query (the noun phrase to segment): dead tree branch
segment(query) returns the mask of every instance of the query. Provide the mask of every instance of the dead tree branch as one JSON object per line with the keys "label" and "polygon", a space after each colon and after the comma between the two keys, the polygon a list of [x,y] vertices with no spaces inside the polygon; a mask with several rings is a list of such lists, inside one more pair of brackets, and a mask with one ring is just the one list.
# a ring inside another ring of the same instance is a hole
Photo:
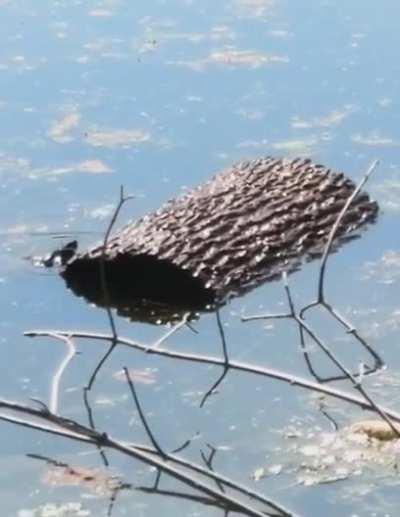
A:
{"label": "dead tree branch", "polygon": [[[230,360],[229,365],[230,369],[262,376],[282,381],[291,385],[297,386],[357,405],[363,409],[374,411],[374,407],[372,406],[362,397],[355,396],[349,393],[315,382],[310,381],[301,377],[285,373],[278,370],[242,362],[234,360]],[[226,365],[224,359],[217,357],[188,353],[161,348],[153,349],[149,349],[148,345],[140,343],[131,339],[119,336],[118,343],[134,349],[153,354],[167,358],[204,364],[222,366]],[[113,339],[112,335],[107,334],[83,332],[78,331],[74,332],[57,330],[57,334],[66,334],[76,338],[92,341],[96,340],[103,341],[109,341]],[[25,333],[26,336],[32,337],[47,336],[55,331],[37,330],[32,330]],[[400,414],[387,408],[382,408],[387,415],[394,420],[400,422]]]}
{"label": "dead tree branch", "polygon": [[[265,515],[277,515],[270,512],[279,510],[279,517],[290,517],[294,515],[276,503],[268,504],[272,510],[262,512],[255,509],[235,496],[222,493],[203,480],[195,477],[191,473],[179,468],[174,456],[166,455],[166,459],[160,458],[159,452],[153,448],[150,453],[148,448],[140,447],[122,442],[111,437],[106,433],[99,432],[72,420],[63,418],[46,411],[38,410],[13,402],[0,400],[0,408],[30,416],[31,420],[23,420],[17,417],[0,414],[0,419],[34,429],[85,442],[112,449],[143,462],[162,471],[188,486],[224,503],[235,510],[254,517],[265,517]],[[207,478],[216,479],[215,473],[199,467]],[[232,482],[231,487],[240,492],[239,486]],[[263,496],[259,496],[258,500],[263,500]],[[34,421],[33,417],[39,421]]]}
{"label": "dead tree branch", "polygon": [[50,396],[49,408],[50,412],[57,414],[58,410],[59,402],[59,396],[61,379],[64,372],[72,359],[76,353],[76,349],[73,341],[70,336],[55,333],[51,336],[55,339],[60,340],[66,345],[67,351],[65,356],[60,363],[53,376],[51,385]]}
{"label": "dead tree branch", "polygon": [[374,160],[368,168],[361,180],[345,203],[334,224],[329,234],[328,238],[321,261],[318,282],[317,295],[317,299],[301,309],[299,316],[303,319],[306,312],[314,307],[321,306],[326,310],[345,328],[347,332],[353,335],[354,337],[368,352],[374,359],[374,367],[367,366],[365,374],[376,372],[384,366],[384,362],[378,353],[368,344],[366,340],[359,335],[356,329],[341,316],[339,312],[335,309],[327,302],[325,294],[325,281],[327,262],[336,235],[339,227],[347,211],[354,200],[377,167],[380,161]]}

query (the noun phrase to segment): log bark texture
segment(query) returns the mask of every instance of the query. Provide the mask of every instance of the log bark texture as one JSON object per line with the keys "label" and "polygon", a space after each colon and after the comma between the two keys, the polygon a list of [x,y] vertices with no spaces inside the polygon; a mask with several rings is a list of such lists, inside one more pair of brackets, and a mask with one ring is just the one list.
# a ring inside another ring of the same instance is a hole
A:
{"label": "log bark texture", "polygon": [[[104,255],[109,285],[127,291],[139,299],[157,299],[162,302],[190,299],[195,304],[222,302],[231,297],[242,294],[266,281],[280,276],[283,271],[292,272],[304,261],[322,254],[330,230],[344,204],[355,188],[354,182],[339,173],[305,159],[280,159],[266,157],[239,163],[221,172],[199,187],[169,201],[158,210],[124,227],[109,239]],[[82,294],[92,301],[101,298],[98,283],[99,262],[103,253],[103,245],[98,245],[73,257],[66,265],[62,273],[67,282],[78,294]],[[335,248],[356,235],[355,231],[376,219],[379,206],[362,191],[356,198],[345,215],[335,241]]]}

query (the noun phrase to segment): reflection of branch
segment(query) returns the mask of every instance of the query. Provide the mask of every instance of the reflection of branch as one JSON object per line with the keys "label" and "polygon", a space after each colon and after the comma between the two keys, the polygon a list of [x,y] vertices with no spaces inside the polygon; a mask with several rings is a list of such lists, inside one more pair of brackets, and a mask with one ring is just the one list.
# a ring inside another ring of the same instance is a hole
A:
{"label": "reflection of branch", "polygon": [[[197,472],[217,482],[219,482],[225,486],[237,491],[259,502],[270,506],[276,510],[276,511],[285,513],[280,505],[277,505],[272,501],[266,498],[257,492],[244,485],[234,482],[229,478],[218,473],[205,468],[195,463],[193,463],[178,456],[170,454],[168,456],[170,460],[178,464],[195,472]],[[148,447],[137,446],[139,447],[137,448],[151,452]]]}
{"label": "reflection of branch", "polygon": [[117,339],[118,335],[115,323],[110,306],[110,299],[106,275],[106,251],[110,234],[119,214],[121,209],[125,202],[133,198],[133,196],[125,196],[124,193],[123,186],[120,186],[120,197],[118,205],[115,209],[105,233],[100,259],[100,279],[104,300],[104,304],[107,314],[113,339],[112,340],[109,348],[97,365],[90,378],[87,386],[87,390],[90,391],[98,373],[114,349],[117,343]]}
{"label": "reflection of branch", "polygon": [[[210,451],[208,457],[205,454],[201,449],[200,453],[202,458],[204,462],[209,469],[210,471],[214,472],[213,463],[213,461],[217,451],[217,449],[209,444],[206,444]],[[224,486],[223,485],[220,481],[216,479],[216,483],[219,489],[223,492],[225,492]]]}
{"label": "reflection of branch", "polygon": [[193,333],[198,334],[199,334],[198,330],[194,328],[194,327],[188,320],[186,323],[187,328],[193,332]]}
{"label": "reflection of branch", "polygon": [[339,430],[339,426],[335,419],[328,413],[325,402],[322,400],[319,401],[319,406],[318,408],[320,411],[330,423],[332,427],[335,432]]}
{"label": "reflection of branch", "polygon": [[[283,276],[285,290],[288,300],[290,311],[292,317],[306,334],[320,347],[329,358],[351,383],[356,390],[360,393],[369,404],[372,409],[387,423],[396,435],[400,437],[400,433],[396,426],[392,422],[386,413],[373,399],[358,380],[355,377],[341,362],[318,336],[315,332],[296,311],[294,305],[289,286],[286,273],[284,273]],[[250,321],[253,317],[248,317],[243,320],[246,321]],[[261,319],[258,315],[256,318]]]}
{"label": "reflection of branch", "polygon": [[[357,331],[351,324],[347,322],[343,316],[326,301],[325,294],[325,280],[327,261],[340,225],[350,206],[363,187],[379,163],[376,159],[369,167],[359,183],[354,189],[352,193],[347,199],[329,233],[322,257],[319,272],[317,295],[317,300],[303,307],[299,312],[300,319],[304,322],[304,315],[309,309],[319,306],[323,307],[342,326],[346,329],[347,333],[352,334],[354,337],[368,352],[374,358],[374,367],[366,366],[364,374],[367,375],[376,372],[384,366],[384,362],[378,353],[368,344],[366,340],[359,335]],[[306,363],[311,374],[314,378],[320,382],[327,382],[335,380],[340,380],[348,378],[347,374],[323,379],[315,372],[306,348],[304,336],[305,330],[305,326],[299,325],[300,337],[300,343]],[[272,314],[255,317],[249,319],[294,319],[293,315],[294,313],[293,307],[291,307],[291,312],[283,314]],[[242,318],[242,321],[248,321],[249,318]],[[359,377],[356,372],[352,377]],[[292,301],[289,300],[289,306]]]}
{"label": "reflection of branch", "polygon": [[134,384],[130,376],[128,369],[124,366],[123,370],[125,374],[132,395],[142,424],[153,446],[157,450],[161,457],[166,458],[166,455],[156,439],[148,423],[138,398]]}
{"label": "reflection of branch", "polygon": [[105,263],[106,261],[106,251],[109,237],[111,233],[113,227],[117,219],[121,209],[125,202],[134,197],[132,196],[125,196],[124,194],[123,185],[120,188],[120,197],[119,202],[113,214],[104,236],[103,245],[100,260],[100,273],[101,285],[103,293],[104,299],[104,304],[107,312],[112,333],[115,338],[117,337],[117,333],[115,324],[110,307],[110,298],[107,284]]}
{"label": "reflection of branch", "polygon": [[[99,372],[113,351],[117,344],[117,339],[118,335],[111,308],[110,307],[110,299],[106,276],[106,251],[110,234],[122,207],[125,202],[133,197],[131,196],[125,196],[124,193],[123,186],[120,187],[120,197],[119,202],[112,216],[104,236],[103,244],[100,259],[100,276],[101,286],[105,303],[104,303],[108,318],[113,339],[111,341],[109,348],[97,364],[92,373],[87,384],[83,389],[84,402],[88,415],[89,423],[92,429],[95,429],[95,425],[92,412],[89,401],[89,393]],[[108,460],[103,450],[99,446],[99,451],[104,465],[108,466]]]}
{"label": "reflection of branch", "polygon": [[[268,377],[278,380],[313,391],[328,395],[333,397],[356,405],[364,409],[373,411],[374,407],[363,398],[334,388],[277,370],[246,363],[240,361],[230,360],[229,365],[230,369]],[[185,353],[168,349],[158,348],[154,350],[148,350],[148,346],[124,337],[118,336],[118,343],[128,347],[171,359],[175,359],[192,362],[213,365],[224,366],[225,363],[223,359],[216,357]],[[61,335],[66,334],[76,338],[91,340],[109,341],[114,338],[107,334],[80,332],[63,331],[57,330],[56,332]],[[43,336],[47,336],[55,331],[37,330],[31,330],[24,334],[31,337]],[[385,413],[395,420],[400,422],[400,414],[385,408]]]}
{"label": "reflection of branch", "polygon": [[333,242],[339,227],[348,209],[367,181],[376,168],[379,162],[376,159],[369,167],[361,180],[345,203],[334,224],[330,232],[321,261],[318,284],[318,291],[317,300],[302,308],[299,314],[302,319],[307,311],[313,307],[320,306],[324,307],[342,326],[346,328],[347,332],[352,334],[357,341],[367,350],[374,359],[374,367],[366,367],[366,374],[375,372],[384,366],[382,359],[378,353],[358,334],[357,330],[342,317],[339,312],[332,307],[326,300],[325,295],[325,278],[327,261],[331,250]]}
{"label": "reflection of branch", "polygon": [[57,469],[63,469],[68,479],[70,477],[76,480],[78,484],[85,485],[92,482],[95,489],[99,483],[103,483],[103,487],[109,494],[109,501],[107,513],[107,516],[111,516],[114,505],[118,494],[123,490],[133,490],[133,485],[129,483],[124,483],[119,479],[114,476],[110,477],[98,478],[96,472],[92,473],[86,469],[82,470],[82,467],[74,467],[65,462],[61,462],[52,458],[36,454],[27,454],[27,457],[38,460],[43,461],[49,465]]}
{"label": "reflection of branch", "polygon": [[[23,420],[16,417],[0,414],[0,419],[35,429],[60,435],[68,438],[95,444],[99,446],[109,448],[141,461],[162,471],[190,487],[230,506],[236,510],[255,517],[265,517],[266,513],[256,510],[250,505],[243,502],[235,496],[222,493],[200,479],[183,470],[178,468],[173,456],[168,455],[166,460],[159,457],[158,451],[153,450],[149,452],[145,448],[127,444],[112,438],[105,433],[101,433],[71,420],[60,417],[51,413],[10,402],[0,400],[0,407],[13,410],[37,418],[40,422]],[[282,517],[289,517],[293,515],[274,503],[268,503],[272,509],[278,508]],[[208,477],[216,478],[210,471],[206,470]]]}
{"label": "reflection of branch", "polygon": [[[383,364],[379,356],[335,310],[325,300],[324,288],[327,260],[339,227],[349,207],[376,166],[374,161],[359,185],[355,189],[344,205],[329,234],[321,262],[318,286],[318,300],[297,313],[287,281],[285,287],[290,312],[285,314],[269,315],[260,318],[292,319],[297,323],[305,357],[311,366],[305,346],[304,334],[309,336],[327,355],[359,392],[360,397],[291,375],[279,371],[237,361],[230,361],[222,322],[218,309],[216,315],[219,334],[222,347],[222,358],[183,353],[161,347],[165,341],[184,325],[191,327],[187,320],[189,315],[185,314],[181,321],[152,344],[144,344],[119,336],[110,306],[110,296],[107,283],[107,254],[110,235],[123,204],[127,200],[121,187],[119,203],[114,212],[104,237],[99,263],[101,286],[110,327],[110,334],[95,334],[82,332],[42,331],[26,332],[27,337],[44,336],[62,340],[73,349],[62,362],[53,378],[49,410],[44,406],[38,410],[0,400],[0,408],[16,411],[29,416],[26,420],[0,413],[0,419],[43,431],[92,444],[98,447],[106,461],[103,449],[108,448],[125,454],[154,467],[157,473],[153,488],[137,487],[141,491],[191,499],[223,509],[227,516],[232,510],[258,517],[265,517],[272,510],[281,517],[293,515],[283,508],[252,491],[215,472],[213,468],[213,461],[216,449],[207,444],[210,451],[208,456],[201,450],[201,455],[206,467],[192,463],[163,450],[152,431],[140,403],[135,386],[127,368],[123,369],[142,424],[152,446],[124,443],[96,430],[88,395],[100,370],[116,346],[123,345],[151,354],[181,360],[214,365],[222,368],[222,373],[201,400],[201,407],[222,382],[230,369],[272,378],[310,390],[328,395],[378,413],[398,435],[400,434],[390,419],[400,422],[400,414],[378,406],[361,385],[362,378],[358,379],[341,363],[305,320],[303,315],[309,308],[320,305],[326,309],[369,350],[379,366]],[[89,427],[57,415],[59,386],[62,374],[75,352],[73,338],[105,341],[109,348],[96,366],[84,390],[84,398],[89,417]],[[158,488],[162,472],[199,491],[201,495],[170,492]],[[256,500],[268,506],[269,512],[259,511],[252,505]],[[110,516],[119,489],[112,494],[108,512]],[[241,502],[244,494],[250,498],[250,504]],[[182,450],[190,444],[188,440],[175,452]],[[321,408],[322,413],[334,424],[329,415]]]}
{"label": "reflection of branch", "polygon": [[283,275],[284,286],[288,301],[292,317],[297,323],[300,327],[324,352],[329,358],[342,372],[346,378],[351,379],[355,379],[351,373],[336,357],[333,353],[324,342],[320,339],[312,328],[300,317],[298,315],[295,309],[288,282],[286,273]]}
{"label": "reflection of branch", "polygon": [[[88,420],[91,429],[95,430],[95,425],[92,408],[89,399],[89,389],[86,385],[83,389],[83,399],[85,408],[87,412]],[[98,451],[99,453],[104,466],[108,467],[109,466],[109,462],[107,457],[104,451],[101,447],[98,446]]]}
{"label": "reflection of branch", "polygon": [[[191,443],[193,438],[188,438],[190,439],[185,440],[185,442],[172,451],[172,454],[180,452],[186,449]],[[196,433],[196,435],[194,436],[196,436],[200,433]]]}
{"label": "reflection of branch", "polygon": [[156,478],[154,484],[154,489],[158,489],[159,484],[161,476],[161,471],[162,470],[158,469],[157,470]]}
{"label": "reflection of branch", "polygon": [[131,488],[131,484],[127,484],[126,487],[118,487],[118,486],[113,490],[111,495],[110,500],[107,511],[107,517],[111,517],[112,516],[112,512],[118,495],[123,489],[127,488]]}
{"label": "reflection of branch", "polygon": [[[274,314],[255,316],[248,318],[242,318],[242,321],[246,321],[258,319],[280,319],[287,318],[295,320],[298,323],[300,335],[300,343],[306,363],[311,375],[319,382],[327,382],[338,380],[349,379],[349,374],[354,378],[358,378],[360,373],[352,373],[343,370],[341,366],[337,364],[336,360],[330,352],[305,323],[304,314],[313,307],[322,306],[338,322],[346,329],[347,333],[352,334],[357,341],[367,350],[374,360],[374,367],[366,365],[364,373],[366,375],[373,373],[377,371],[385,365],[380,356],[358,333],[356,329],[341,316],[339,312],[330,305],[325,299],[324,288],[327,260],[340,225],[348,210],[351,204],[359,193],[371,174],[376,168],[378,161],[374,161],[370,166],[359,183],[345,202],[330,231],[324,250],[321,261],[318,284],[318,293],[317,300],[303,307],[299,312],[297,317],[287,284],[285,286],[290,312],[283,314]],[[313,368],[306,346],[305,335],[306,333],[330,358],[340,369],[344,374],[322,379]]]}
{"label": "reflection of branch", "polygon": [[325,378],[322,378],[316,371],[314,367],[308,350],[306,341],[303,329],[300,324],[298,326],[299,336],[300,340],[300,344],[305,362],[308,369],[311,375],[319,382],[329,382],[334,380],[338,380],[341,376]]}
{"label": "reflection of branch", "polygon": [[[339,380],[348,379],[347,374],[327,377],[328,378],[323,378],[318,375],[313,366],[307,350],[305,338],[305,332],[309,335],[316,345],[324,349],[325,348],[320,346],[321,340],[316,338],[315,333],[311,334],[305,331],[306,325],[303,315],[305,311],[319,303],[315,302],[302,308],[298,313],[301,324],[296,318],[296,313],[287,283],[287,275],[283,272],[284,287],[288,300],[288,304],[290,309],[290,313],[278,314],[262,314],[242,317],[240,321],[245,322],[261,320],[292,319],[298,324],[299,330],[300,345],[310,374],[319,382],[329,382]],[[360,341],[364,342],[366,348],[370,349],[370,347],[357,333],[356,329],[352,328],[347,332],[352,334]],[[373,368],[366,367],[364,374],[370,374],[377,371],[378,367],[376,366]],[[337,319],[341,318],[333,308],[332,308],[330,312],[335,313]],[[360,376],[359,372],[352,374],[355,378]],[[326,308],[330,307],[325,301],[322,305]],[[371,349],[373,355],[379,357],[373,349]],[[348,323],[342,320],[344,325],[350,327]],[[381,361],[380,366],[381,367],[383,363]],[[326,350],[323,351],[327,354]]]}
{"label": "reflection of branch", "polygon": [[174,490],[170,490],[160,489],[157,487],[150,487],[140,486],[135,489],[141,492],[149,494],[155,494],[168,497],[186,500],[199,503],[203,505],[210,506],[217,508],[226,508],[226,504],[223,504],[213,498],[206,497],[193,494],[189,494],[185,492],[178,492]]}
{"label": "reflection of branch", "polygon": [[[92,373],[89,379],[88,383],[86,387],[87,391],[90,391],[94,383],[99,372],[106,361],[111,354],[115,347],[117,343],[116,338],[113,336],[111,343],[111,344],[106,352],[97,364]],[[110,314],[110,315],[112,319],[112,314]]]}
{"label": "reflection of branch", "polygon": [[207,399],[215,392],[216,388],[220,385],[227,374],[229,370],[229,359],[225,335],[220,315],[219,309],[216,309],[216,314],[217,324],[221,341],[223,352],[224,361],[223,364],[223,370],[220,376],[204,395],[200,403],[200,407],[203,407]]}
{"label": "reflection of branch", "polygon": [[[304,320],[304,314],[310,309],[314,307],[321,306],[339,322],[346,330],[347,333],[353,335],[356,340],[367,350],[374,359],[374,366],[365,365],[365,376],[376,372],[385,366],[384,362],[380,356],[368,343],[364,338],[360,336],[357,330],[350,323],[346,321],[342,315],[325,300],[313,302],[302,308],[299,313],[299,316]],[[338,380],[343,379],[343,376],[325,379],[325,381]],[[354,376],[358,376],[358,374],[354,374]],[[300,329],[302,334],[304,332]]]}
{"label": "reflection of branch", "polygon": [[367,391],[348,369],[344,367],[341,363],[314,333],[306,323],[296,315],[296,320],[313,340],[319,344],[319,345],[336,365],[347,377],[353,385],[354,388],[361,394],[374,410],[390,427],[397,436],[400,437],[400,433],[397,427],[392,422],[385,410],[378,405]]}

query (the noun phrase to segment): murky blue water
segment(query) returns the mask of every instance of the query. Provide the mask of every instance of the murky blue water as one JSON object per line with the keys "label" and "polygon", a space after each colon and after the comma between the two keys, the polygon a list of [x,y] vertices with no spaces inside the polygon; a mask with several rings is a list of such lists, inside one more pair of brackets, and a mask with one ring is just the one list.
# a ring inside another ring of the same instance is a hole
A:
{"label": "murky blue water", "polygon": [[[368,381],[379,400],[398,408],[400,404],[397,389],[400,368],[398,291],[400,276],[398,217],[400,208],[399,119],[399,4],[395,0],[339,2],[328,1],[234,0],[223,2],[192,0],[129,2],[124,0],[39,2],[0,0],[0,234],[0,277],[2,366],[0,397],[32,403],[30,397],[48,402],[50,377],[64,353],[63,344],[45,338],[29,339],[21,334],[31,328],[71,329],[109,331],[106,314],[70,294],[55,273],[34,269],[25,257],[43,254],[76,237],[82,247],[101,238],[118,198],[120,184],[136,198],[125,207],[120,222],[139,216],[175,194],[210,177],[211,173],[240,159],[265,155],[308,155],[359,180],[373,158],[382,162],[367,187],[383,208],[379,222],[360,239],[343,248],[330,262],[327,280],[329,299],[359,327],[389,363],[388,371]],[[199,462],[199,450],[209,443],[219,448],[215,468],[252,486],[301,515],[396,515],[396,480],[390,472],[375,476],[373,463],[343,481],[308,486],[300,476],[310,458],[300,452],[302,444],[319,443],[320,432],[331,430],[313,398],[304,391],[264,378],[232,373],[203,409],[199,408],[200,399],[216,378],[220,370],[159,358],[120,348],[106,364],[91,395],[98,427],[121,439],[146,440],[125,385],[115,374],[125,365],[140,373],[137,386],[155,432],[166,449],[173,449],[198,433],[187,455]],[[102,468],[98,453],[88,447],[2,423],[0,428],[2,516],[27,515],[49,502],[58,505],[77,503],[92,515],[106,514],[107,497],[94,496],[89,486],[50,478],[46,464],[23,456],[31,452],[90,469]],[[222,310],[231,357],[303,375],[307,374],[298,346],[297,329],[287,322],[240,324],[239,314],[286,311],[282,285],[268,284]],[[119,495],[112,515],[221,515],[221,511],[198,503],[126,490]],[[86,423],[81,390],[105,349],[100,343],[79,342],[80,355],[74,359],[62,381],[61,413]],[[220,348],[214,315],[206,315],[196,324],[198,335],[186,329],[171,339],[170,347],[215,355]],[[353,369],[364,358],[360,350],[327,317],[310,319]],[[153,476],[146,467],[110,453],[111,473],[134,485],[150,483]],[[310,264],[290,279],[298,306],[314,299],[319,264]],[[153,340],[164,329],[117,319],[119,333],[140,340]],[[328,401],[342,427],[360,418],[358,409]],[[290,425],[302,433],[295,453],[286,432]],[[250,478],[256,469],[275,467],[267,478],[255,482]],[[315,351],[316,365],[327,372],[327,361]],[[165,478],[165,488],[178,488]]]}

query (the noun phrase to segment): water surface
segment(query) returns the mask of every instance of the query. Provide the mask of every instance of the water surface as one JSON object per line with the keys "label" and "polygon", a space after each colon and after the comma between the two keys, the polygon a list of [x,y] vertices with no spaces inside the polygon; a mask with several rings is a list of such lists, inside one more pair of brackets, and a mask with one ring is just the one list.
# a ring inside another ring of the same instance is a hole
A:
{"label": "water surface", "polygon": [[[384,373],[367,381],[378,399],[399,408],[398,285],[400,278],[398,218],[400,186],[399,151],[399,4],[393,0],[341,3],[331,1],[231,0],[227,2],[170,0],[133,3],[122,0],[80,2],[0,0],[0,118],[0,224],[1,240],[0,269],[2,366],[0,397],[32,403],[30,397],[48,401],[50,377],[64,352],[62,344],[48,339],[27,339],[21,333],[33,327],[109,331],[106,313],[73,296],[54,272],[34,269],[25,257],[45,253],[75,237],[82,247],[101,238],[118,199],[120,185],[136,197],[123,210],[119,224],[143,214],[184,189],[206,180],[214,172],[240,159],[266,155],[308,156],[359,180],[373,158],[380,158],[380,166],[367,187],[383,208],[378,224],[331,259],[327,280],[328,297],[368,338],[390,365]],[[210,443],[219,448],[215,468],[252,486],[302,515],[396,515],[396,480],[390,468],[377,472],[375,462],[361,466],[357,476],[350,471],[345,481],[307,486],[301,466],[313,464],[304,447],[320,443],[322,433],[332,430],[314,398],[299,389],[251,375],[231,374],[202,410],[198,402],[217,377],[220,370],[167,360],[121,348],[116,350],[102,370],[92,396],[98,426],[123,439],[146,440],[125,383],[115,375],[125,365],[141,373],[137,385],[154,431],[167,450],[200,433],[186,454],[199,462],[199,449]],[[101,468],[100,456],[92,448],[3,423],[0,427],[2,515],[42,515],[37,509],[48,503],[59,505],[75,503],[92,515],[106,514],[107,497],[94,496],[89,487],[51,480],[45,463],[24,457],[28,452],[93,469]],[[274,282],[232,303],[222,311],[231,358],[278,368],[299,375],[308,375],[298,345],[297,328],[287,322],[241,324],[240,314],[286,311],[282,285]],[[113,515],[221,515],[221,511],[197,503],[125,490],[113,508]],[[86,423],[81,390],[104,351],[103,345],[84,341],[63,379],[61,412]],[[200,353],[221,353],[215,317],[207,314],[194,324],[199,334],[186,329],[172,338],[170,347]],[[333,322],[316,314],[310,319],[353,370],[365,356]],[[111,472],[131,484],[151,483],[154,474],[144,466],[111,453]],[[319,264],[310,264],[290,279],[296,303],[300,306],[314,298]],[[166,329],[117,319],[119,332],[139,340],[153,340]],[[331,410],[342,427],[366,415],[349,406],[329,401]],[[251,478],[258,468],[272,468],[270,475],[255,483]],[[313,356],[321,371],[328,371],[328,364],[316,350]],[[176,488],[173,482],[165,480],[165,487]]]}

